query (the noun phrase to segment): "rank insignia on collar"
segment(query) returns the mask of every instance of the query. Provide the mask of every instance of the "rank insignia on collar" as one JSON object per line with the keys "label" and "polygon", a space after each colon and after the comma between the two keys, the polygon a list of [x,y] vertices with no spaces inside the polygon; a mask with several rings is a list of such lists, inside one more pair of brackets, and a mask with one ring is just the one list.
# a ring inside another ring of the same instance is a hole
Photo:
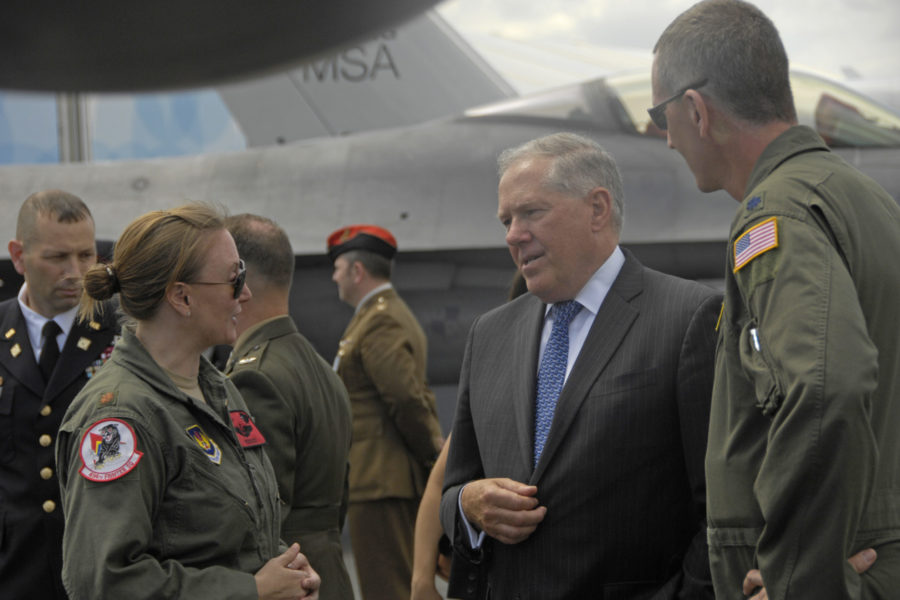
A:
{"label": "rank insignia on collar", "polygon": [[248,356],[250,357],[245,357],[240,359],[237,364],[239,365],[243,365],[251,363],[257,360],[257,356]]}
{"label": "rank insignia on collar", "polygon": [[84,337],[80,337],[77,343],[78,348],[84,351],[88,350],[91,344],[91,339]]}
{"label": "rank insignia on collar", "polygon": [[220,449],[216,443],[204,432],[200,426],[196,424],[186,428],[186,433],[195,441],[210,461],[217,465],[221,463],[222,454]]}
{"label": "rank insignia on collar", "polygon": [[14,359],[15,358],[18,357],[21,352],[21,348],[19,344],[17,343],[12,346],[10,350],[10,353]]}
{"label": "rank insignia on collar", "polygon": [[15,335],[16,331],[14,328],[10,328],[10,329],[6,331],[4,335],[5,339],[9,339],[13,337]]}
{"label": "rank insignia on collar", "polygon": [[242,410],[232,410],[229,414],[239,441],[242,447],[247,448],[259,446],[266,443],[266,439],[257,427],[247,412]]}
{"label": "rank insignia on collar", "polygon": [[100,330],[101,326],[102,325],[98,322],[93,320],[89,322],[89,327],[94,330],[96,331]]}

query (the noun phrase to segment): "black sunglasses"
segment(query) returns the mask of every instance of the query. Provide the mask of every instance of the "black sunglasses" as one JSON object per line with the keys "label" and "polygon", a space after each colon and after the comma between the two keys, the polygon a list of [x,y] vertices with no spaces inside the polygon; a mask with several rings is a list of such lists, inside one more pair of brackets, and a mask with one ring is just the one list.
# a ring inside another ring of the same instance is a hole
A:
{"label": "black sunglasses", "polygon": [[667,119],[665,113],[665,109],[668,104],[678,99],[685,94],[688,90],[700,88],[708,82],[707,77],[697,82],[683,88],[671,97],[648,109],[648,113],[654,125],[662,131],[667,131]]}
{"label": "black sunglasses", "polygon": [[239,270],[234,280],[226,282],[189,282],[193,285],[229,285],[233,286],[233,299],[239,299],[245,283],[246,273],[245,262],[241,258],[239,261]]}

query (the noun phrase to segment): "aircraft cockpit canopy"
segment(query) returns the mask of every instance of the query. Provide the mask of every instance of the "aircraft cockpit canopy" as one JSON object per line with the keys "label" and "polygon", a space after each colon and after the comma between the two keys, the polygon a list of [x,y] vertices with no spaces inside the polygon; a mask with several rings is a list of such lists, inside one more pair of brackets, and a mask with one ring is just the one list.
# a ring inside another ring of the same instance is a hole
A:
{"label": "aircraft cockpit canopy", "polygon": [[[590,129],[664,138],[666,134],[651,123],[646,109],[652,105],[649,73],[642,72],[625,74],[566,86],[468,110],[464,117],[508,121],[551,122],[564,119],[569,127],[574,121]],[[791,71],[791,82],[799,122],[815,129],[832,148],[858,147],[879,148],[900,147],[900,114],[834,81],[803,71]]]}

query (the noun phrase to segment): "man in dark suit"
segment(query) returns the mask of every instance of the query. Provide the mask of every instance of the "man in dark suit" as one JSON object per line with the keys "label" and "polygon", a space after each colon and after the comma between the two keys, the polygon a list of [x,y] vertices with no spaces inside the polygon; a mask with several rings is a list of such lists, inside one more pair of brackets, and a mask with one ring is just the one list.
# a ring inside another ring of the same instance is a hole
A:
{"label": "man in dark suit", "polygon": [[114,342],[115,326],[112,311],[80,321],[76,316],[84,272],[97,261],[92,213],[78,197],[59,190],[48,190],[28,196],[18,215],[16,238],[8,243],[11,260],[25,281],[17,297],[0,303],[0,578],[3,598],[66,598],[61,580],[63,520],[53,454],[58,428],[71,400],[108,357]]}
{"label": "man in dark suit", "polygon": [[353,590],[343,558],[340,535],[347,509],[348,458],[351,439],[351,415],[348,394],[339,378],[296,327],[288,312],[289,297],[294,270],[294,256],[286,233],[274,221],[255,215],[243,214],[226,218],[226,225],[247,268],[246,280],[252,294],[237,317],[238,336],[226,371],[248,405],[261,432],[266,438],[266,452],[275,470],[280,497],[283,501],[281,535],[285,543],[299,542],[302,550],[322,579],[320,600],[353,600]]}
{"label": "man in dark suit", "polygon": [[[458,552],[481,566],[489,598],[712,598],[704,525],[705,493],[703,468],[712,377],[714,329],[721,298],[711,288],[649,270],[617,245],[623,216],[622,182],[613,159],[592,141],[572,134],[554,134],[506,151],[500,158],[499,215],[513,259],[526,280],[529,293],[478,318],[471,329],[464,358],[441,507],[441,519]],[[475,585],[458,590],[464,596],[475,596]]]}

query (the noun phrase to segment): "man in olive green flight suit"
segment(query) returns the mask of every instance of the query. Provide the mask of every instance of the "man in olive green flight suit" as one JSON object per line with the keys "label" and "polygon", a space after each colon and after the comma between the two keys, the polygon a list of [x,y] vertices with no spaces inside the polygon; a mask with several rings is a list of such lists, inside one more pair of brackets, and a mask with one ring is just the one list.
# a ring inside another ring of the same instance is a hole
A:
{"label": "man in olive green flight suit", "polygon": [[686,160],[703,192],[724,189],[741,203],[730,232],[706,463],[710,559],[717,598],[736,598],[896,598],[900,584],[900,317],[896,306],[900,295],[900,207],[882,188],[831,152],[814,130],[798,125],[788,77],[788,62],[775,25],[752,5],[734,0],[709,0],[684,12],[664,31],[654,50],[652,119]]}
{"label": "man in olive green flight suit", "polygon": [[334,366],[349,391],[353,417],[353,438],[350,454],[350,498],[349,515],[350,535],[362,593],[365,600],[392,600],[409,597],[412,571],[413,538],[416,513],[429,471],[441,447],[441,433],[436,411],[435,397],[425,382],[427,344],[425,335],[412,313],[390,284],[391,260],[396,252],[396,241],[388,231],[372,225],[354,225],[335,231],[328,239],[329,256],[334,263],[334,278],[341,300],[355,307],[356,311],[342,338]]}
{"label": "man in olive green flight suit", "polygon": [[243,214],[226,218],[226,225],[247,268],[247,283],[253,292],[237,317],[238,337],[226,370],[253,413],[256,423],[267,439],[266,450],[276,474],[282,506],[281,538],[288,543],[299,542],[302,550],[322,579],[320,600],[353,600],[353,590],[344,561],[340,537],[347,508],[347,481],[351,428],[350,404],[343,383],[298,330],[289,314],[289,297],[294,270],[294,256],[286,233],[274,221],[255,215]]}

